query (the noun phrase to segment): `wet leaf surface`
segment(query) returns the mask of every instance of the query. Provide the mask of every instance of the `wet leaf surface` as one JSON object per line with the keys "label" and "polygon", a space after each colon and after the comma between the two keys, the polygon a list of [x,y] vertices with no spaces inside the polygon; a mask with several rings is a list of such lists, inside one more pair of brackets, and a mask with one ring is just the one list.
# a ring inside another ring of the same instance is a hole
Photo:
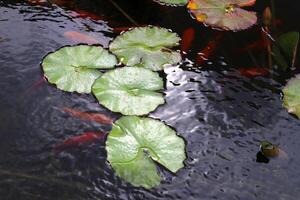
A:
{"label": "wet leaf surface", "polygon": [[186,160],[184,140],[176,135],[175,131],[160,121],[149,118],[142,118],[134,116],[126,116],[118,120],[114,123],[112,131],[109,134],[107,139],[106,146],[108,160],[118,176],[136,186],[142,186],[146,188],[150,188],[158,185],[161,179],[156,169],[155,162],[159,163],[172,172],[177,172],[180,168],[184,167],[183,161]]}
{"label": "wet leaf surface", "polygon": [[84,45],[78,45],[76,46],[70,46],[64,47],[54,52],[47,55],[42,62],[43,72],[44,70],[44,75],[50,83],[54,84],[61,90],[70,92],[87,93],[91,93],[91,87],[93,83],[102,73],[97,69],[102,69],[113,68],[117,63],[115,56],[110,54],[109,52],[101,47],[92,46]]}
{"label": "wet leaf surface", "polygon": [[226,0],[191,0],[188,4],[188,8],[198,21],[213,27],[222,29],[235,31],[247,29],[256,23],[257,19],[256,13],[254,12],[241,9],[241,7],[251,5],[253,4],[253,1]]}
{"label": "wet leaf surface", "polygon": [[163,89],[163,81],[158,74],[147,69],[135,67],[124,67],[107,72],[100,77],[100,78],[96,80],[92,88],[93,93],[101,104],[111,110],[115,112],[119,112],[125,115],[144,115],[156,109],[158,105],[163,104],[164,102],[163,94],[156,91]]}

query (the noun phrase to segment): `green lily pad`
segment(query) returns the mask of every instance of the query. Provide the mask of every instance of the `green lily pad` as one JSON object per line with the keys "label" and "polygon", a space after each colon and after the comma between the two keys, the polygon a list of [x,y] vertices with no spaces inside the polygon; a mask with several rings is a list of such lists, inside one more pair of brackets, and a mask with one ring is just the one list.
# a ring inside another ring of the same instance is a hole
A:
{"label": "green lily pad", "polygon": [[150,70],[144,68],[134,67],[124,67],[106,72],[98,79],[97,79],[92,87],[92,91],[98,100],[100,104],[115,112],[119,112],[125,115],[142,115],[147,114],[157,108],[157,106],[164,103],[164,99],[162,94],[156,91],[163,89],[163,81],[158,74]]}
{"label": "green lily pad", "polygon": [[257,22],[257,17],[255,12],[248,11],[239,7],[250,5],[255,2],[248,0],[190,0],[187,7],[195,17],[199,21],[210,26],[226,30],[230,30],[234,31],[247,29],[253,25]]}
{"label": "green lily pad", "polygon": [[144,67],[150,69],[154,71],[158,71],[163,69],[165,65],[170,64],[175,64],[181,61],[181,55],[177,52],[169,49],[179,44],[180,38],[175,34],[164,28],[152,27],[138,27],[123,33],[114,39],[110,45],[109,48],[120,60],[123,64],[130,66]]}
{"label": "green lily pad", "polygon": [[154,0],[156,1],[163,4],[170,5],[183,5],[187,4],[188,0]]}
{"label": "green lily pad", "polygon": [[290,79],[285,87],[284,86],[283,93],[284,94],[283,101],[283,106],[287,108],[289,113],[293,113],[294,114],[299,118],[300,118],[300,75],[295,76],[297,77]]}
{"label": "green lily pad", "polygon": [[91,87],[93,83],[102,73],[96,69],[102,69],[113,68],[117,64],[117,60],[115,56],[111,54],[106,50],[98,46],[79,45],[75,46],[70,46],[64,47],[54,52],[47,55],[42,62],[42,66],[45,76],[49,82],[56,85],[61,90],[70,92],[87,93],[91,93]]}
{"label": "green lily pad", "polygon": [[143,118],[135,116],[125,116],[116,121],[113,125],[113,127],[107,138],[106,144],[107,158],[113,168],[118,176],[136,186],[142,186],[146,188],[150,188],[159,184],[161,179],[156,169],[155,162],[160,164],[169,170],[174,173],[184,166],[183,162],[186,158],[184,141],[181,137],[177,136],[175,131],[160,121],[149,118]]}
{"label": "green lily pad", "polygon": [[294,66],[296,59],[298,43],[299,43],[299,32],[289,32],[280,36],[277,40],[277,46],[274,45],[272,51],[272,55],[273,55],[276,62],[283,70],[285,70],[289,68],[289,66]]}

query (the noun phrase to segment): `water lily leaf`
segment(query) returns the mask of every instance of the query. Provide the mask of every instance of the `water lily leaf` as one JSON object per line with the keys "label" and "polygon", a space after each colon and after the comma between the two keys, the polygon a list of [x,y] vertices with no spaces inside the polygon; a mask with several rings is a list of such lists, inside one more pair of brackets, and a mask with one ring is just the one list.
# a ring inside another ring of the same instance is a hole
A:
{"label": "water lily leaf", "polygon": [[294,66],[296,58],[297,53],[297,49],[299,41],[299,32],[289,32],[280,36],[277,40],[277,42],[278,46],[273,45],[272,54],[276,62],[282,69],[286,70],[290,66]]}
{"label": "water lily leaf", "polygon": [[183,5],[187,4],[188,0],[154,0],[157,1],[163,4],[170,5]]}
{"label": "water lily leaf", "polygon": [[125,116],[116,121],[113,125],[113,127],[107,138],[106,144],[107,158],[117,175],[135,186],[142,186],[146,188],[150,188],[159,184],[161,179],[156,169],[155,162],[157,162],[169,170],[174,173],[184,166],[183,162],[186,158],[184,141],[181,137],[177,136],[175,131],[160,121],[149,118],[143,118],[135,116]]}
{"label": "water lily leaf", "polygon": [[256,12],[247,11],[239,7],[252,5],[256,1],[234,0],[190,0],[188,4],[188,8],[198,21],[202,22],[210,26],[227,30],[232,30],[234,31],[246,29],[255,24],[257,20]]}
{"label": "water lily leaf", "polygon": [[108,51],[98,46],[78,45],[76,46],[70,46],[64,47],[54,52],[47,55],[42,62],[42,65],[45,77],[47,78],[49,82],[56,85],[61,90],[70,92],[87,93],[91,93],[91,87],[93,83],[102,73],[96,69],[100,69],[113,68],[117,64],[117,60],[115,56],[110,54]]}
{"label": "water lily leaf", "polygon": [[169,49],[179,44],[180,38],[175,34],[164,28],[154,27],[139,27],[125,32],[114,39],[112,43],[110,44],[109,49],[119,58],[121,62],[129,66],[145,67],[154,71],[158,71],[163,69],[165,65],[170,64],[175,64],[181,61],[181,55],[177,52]]}
{"label": "water lily leaf", "polygon": [[294,114],[299,118],[300,118],[300,75],[295,76],[297,77],[290,79],[285,87],[284,86],[283,92],[284,96],[283,101],[283,106],[287,108],[289,113],[293,113]]}
{"label": "water lily leaf", "polygon": [[158,74],[150,70],[144,68],[134,67],[123,67],[105,73],[98,79],[97,79],[92,87],[92,91],[100,103],[109,109],[115,112],[120,112],[125,115],[142,115],[147,114],[157,108],[157,106],[164,103],[164,99],[162,94],[156,91],[163,89],[163,81]]}

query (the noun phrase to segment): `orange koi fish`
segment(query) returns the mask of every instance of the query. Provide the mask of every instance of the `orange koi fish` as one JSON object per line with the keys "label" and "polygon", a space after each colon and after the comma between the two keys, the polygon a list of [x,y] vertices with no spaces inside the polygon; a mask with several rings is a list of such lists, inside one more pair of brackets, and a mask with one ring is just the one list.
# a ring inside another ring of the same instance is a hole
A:
{"label": "orange koi fish", "polygon": [[185,29],[182,35],[181,50],[183,53],[187,53],[191,47],[192,45],[192,43],[195,37],[195,29],[191,27],[186,29]]}
{"label": "orange koi fish", "polygon": [[239,7],[246,7],[253,6],[256,2],[256,0],[249,0],[249,1],[238,4]]}
{"label": "orange koi fish", "polygon": [[64,33],[64,37],[69,39],[75,42],[91,44],[98,44],[101,42],[96,39],[90,36],[86,35],[85,34],[74,31],[68,31]]}
{"label": "orange koi fish", "polygon": [[102,124],[106,124],[111,125],[113,122],[113,120],[105,115],[104,114],[96,113],[92,113],[82,112],[78,110],[69,108],[63,108],[63,111],[69,113],[71,116],[79,118],[85,120],[94,121]]}
{"label": "orange koi fish", "polygon": [[259,76],[265,76],[269,75],[269,70],[267,68],[257,67],[254,67],[250,68],[240,68],[239,71],[241,75],[246,77],[253,78]]}
{"label": "orange koi fish", "polygon": [[85,18],[89,18],[96,21],[103,20],[105,20],[105,17],[104,16],[100,16],[93,13],[87,11],[81,10],[76,9],[72,15],[72,16],[76,17]]}
{"label": "orange koi fish", "polygon": [[197,65],[203,65],[214,53],[219,43],[223,37],[223,34],[221,33],[217,33],[215,39],[208,42],[207,46],[198,53],[197,54],[195,61]]}
{"label": "orange koi fish", "polygon": [[103,139],[106,134],[102,132],[86,132],[84,133],[67,139],[60,144],[54,146],[55,153],[56,152],[60,152],[70,148],[78,147],[78,146],[91,144],[101,140],[102,139]]}

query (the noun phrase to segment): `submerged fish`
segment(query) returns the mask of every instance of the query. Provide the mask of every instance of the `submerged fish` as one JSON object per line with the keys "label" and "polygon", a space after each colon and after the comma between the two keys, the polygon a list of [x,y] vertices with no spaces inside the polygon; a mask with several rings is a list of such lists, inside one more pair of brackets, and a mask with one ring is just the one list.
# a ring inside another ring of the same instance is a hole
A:
{"label": "submerged fish", "polygon": [[97,21],[101,20],[105,20],[105,17],[104,16],[100,16],[90,12],[82,10],[76,9],[72,14],[73,17],[87,18]]}
{"label": "submerged fish", "polygon": [[85,34],[74,31],[68,31],[64,33],[64,37],[69,39],[75,42],[91,44],[99,44],[100,42],[100,41],[90,36],[86,35]]}
{"label": "submerged fish", "polygon": [[195,60],[198,65],[202,65],[214,54],[219,43],[223,37],[223,34],[221,33],[217,33],[214,40],[209,41],[206,47],[199,52],[196,57],[196,60]]}
{"label": "submerged fish", "polygon": [[31,93],[31,92],[36,90],[40,88],[43,84],[47,82],[46,77],[43,76],[41,77],[32,84],[29,88],[24,91],[24,94],[28,94]]}
{"label": "submerged fish", "polygon": [[92,113],[82,112],[78,110],[69,108],[63,108],[63,111],[68,113],[75,117],[77,117],[84,120],[94,121],[102,124],[106,124],[111,125],[113,122],[113,120],[105,115],[104,114],[96,113]]}
{"label": "submerged fish", "polygon": [[86,145],[94,143],[103,139],[106,134],[102,132],[86,132],[84,133],[67,139],[60,144],[54,146],[54,150],[57,152],[60,152],[70,148],[74,148],[82,145]]}
{"label": "submerged fish", "polygon": [[182,52],[187,53],[191,47],[195,37],[195,29],[191,27],[186,29],[185,29],[182,35],[181,50]]}
{"label": "submerged fish", "polygon": [[257,67],[254,67],[250,68],[240,68],[239,71],[241,75],[247,77],[251,78],[259,76],[265,76],[269,75],[269,70],[267,68]]}

